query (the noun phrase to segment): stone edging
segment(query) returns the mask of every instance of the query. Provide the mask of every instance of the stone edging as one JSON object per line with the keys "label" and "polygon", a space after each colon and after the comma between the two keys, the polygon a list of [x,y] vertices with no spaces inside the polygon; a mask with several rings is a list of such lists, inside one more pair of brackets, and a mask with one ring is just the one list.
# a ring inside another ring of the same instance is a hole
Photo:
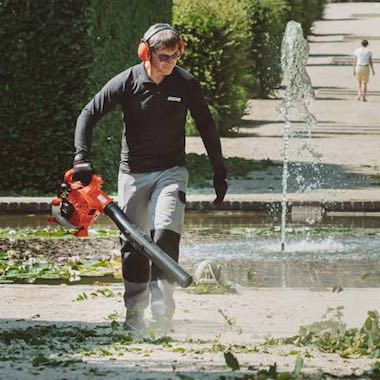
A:
{"label": "stone edging", "polygon": [[[248,200],[242,201],[226,201],[220,206],[214,206],[213,201],[197,200],[193,200],[186,203],[186,210],[193,211],[245,211],[268,212],[276,213],[281,211],[281,202],[277,201],[252,201]],[[331,212],[380,212],[380,201],[343,201],[321,202],[294,201],[288,203],[289,212],[294,206],[305,207],[312,207],[320,209],[322,213]],[[0,197],[0,214],[50,214],[50,198],[39,198],[34,200],[33,198],[10,198]]]}

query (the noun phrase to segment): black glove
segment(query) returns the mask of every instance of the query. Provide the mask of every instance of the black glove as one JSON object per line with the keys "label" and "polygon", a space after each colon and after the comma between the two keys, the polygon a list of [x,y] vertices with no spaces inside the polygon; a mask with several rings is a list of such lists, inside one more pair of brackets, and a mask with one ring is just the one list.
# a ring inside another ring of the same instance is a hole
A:
{"label": "black glove", "polygon": [[226,175],[226,170],[224,167],[223,170],[215,171],[214,174],[213,182],[215,190],[216,195],[216,199],[214,201],[214,205],[218,205],[222,204],[223,201],[228,188],[228,185]]}
{"label": "black glove", "polygon": [[73,164],[73,173],[72,180],[75,181],[81,181],[84,186],[87,186],[91,181],[94,171],[92,167],[91,162],[87,157],[80,153],[75,156]]}

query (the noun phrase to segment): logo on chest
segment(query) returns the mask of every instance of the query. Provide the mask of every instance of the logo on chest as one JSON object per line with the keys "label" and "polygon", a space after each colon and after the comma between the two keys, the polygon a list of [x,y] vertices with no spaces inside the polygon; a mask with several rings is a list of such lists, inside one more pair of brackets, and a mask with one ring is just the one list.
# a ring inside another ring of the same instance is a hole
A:
{"label": "logo on chest", "polygon": [[181,102],[182,98],[173,96],[168,96],[167,99],[168,101],[175,102]]}

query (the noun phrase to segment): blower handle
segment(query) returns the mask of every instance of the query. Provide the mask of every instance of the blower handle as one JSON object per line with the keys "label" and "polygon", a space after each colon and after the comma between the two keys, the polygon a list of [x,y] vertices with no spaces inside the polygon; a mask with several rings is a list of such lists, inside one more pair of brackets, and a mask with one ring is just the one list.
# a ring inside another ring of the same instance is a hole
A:
{"label": "blower handle", "polygon": [[168,275],[169,279],[175,280],[182,288],[186,288],[191,284],[193,280],[190,274],[188,273],[174,260],[165,252],[150,238],[128,220],[127,216],[124,213],[114,202],[111,202],[105,207],[104,212],[117,226],[121,232],[136,249],[146,256],[160,269]]}
{"label": "blower handle", "polygon": [[74,183],[73,182],[72,178],[73,176],[73,169],[70,169],[66,171],[64,177],[64,181],[70,184]]}
{"label": "blower handle", "polygon": [[[70,185],[73,185],[75,182],[75,188],[89,188],[87,187],[96,188],[94,187],[100,188],[103,183],[103,179],[95,174],[92,175],[90,183],[86,185],[82,184],[81,180],[73,181],[73,173],[74,175],[73,167],[65,172],[64,179],[64,181]],[[106,193],[102,192],[103,193],[105,194]]]}

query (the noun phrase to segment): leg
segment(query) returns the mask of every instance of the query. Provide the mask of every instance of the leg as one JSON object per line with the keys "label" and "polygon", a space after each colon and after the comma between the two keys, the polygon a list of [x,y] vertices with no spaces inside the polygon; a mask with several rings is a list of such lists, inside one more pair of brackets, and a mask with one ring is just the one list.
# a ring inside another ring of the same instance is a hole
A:
{"label": "leg", "polygon": [[362,69],[360,66],[356,66],[356,77],[358,85],[358,91],[357,100],[361,100],[363,95],[362,93],[362,89],[363,75]]}
{"label": "leg", "polygon": [[367,83],[365,82],[363,82],[362,98],[363,101],[367,101],[366,97],[367,87]]}
{"label": "leg", "polygon": [[363,79],[362,83],[363,87],[362,92],[362,99],[363,101],[367,101],[366,96],[367,89],[367,85],[369,80],[369,66],[368,66],[363,69]]}
{"label": "leg", "polygon": [[[178,262],[180,237],[184,217],[185,203],[185,193],[187,184],[188,174],[187,170],[182,167],[175,167],[162,172],[160,178],[152,195],[153,220],[152,224],[154,228],[152,232],[152,236],[155,242],[167,253]],[[150,284],[151,296],[151,307],[153,319],[166,328],[170,323],[175,311],[175,304],[173,296],[175,285],[173,281],[164,277],[164,274],[156,267],[152,264],[152,279]]]}
{"label": "leg", "polygon": [[357,73],[358,85],[358,91],[357,100],[361,100],[362,98],[362,88],[361,73],[359,72]]}
{"label": "leg", "polygon": [[358,87],[357,100],[361,100],[362,95],[361,88],[361,82],[358,82]]}
{"label": "leg", "polygon": [[[144,311],[149,302],[149,292],[148,288],[150,277],[150,264],[148,259],[139,252],[135,250],[131,244],[126,240],[124,236],[120,237],[121,242],[122,268],[125,289],[124,300],[127,311],[126,323],[139,329],[144,327]],[[129,220],[146,233],[150,230],[149,222],[150,200],[149,175],[119,173],[118,192],[118,203],[127,216]]]}
{"label": "leg", "polygon": [[[152,265],[152,275],[150,284],[151,300],[151,310],[153,319],[164,327],[170,323],[175,311],[175,304],[173,296],[175,287],[174,282],[169,279],[165,278],[164,274],[154,265]],[[156,244],[166,252],[171,257],[178,262],[180,237],[179,233],[165,229],[158,229],[153,232],[153,237]]]}

